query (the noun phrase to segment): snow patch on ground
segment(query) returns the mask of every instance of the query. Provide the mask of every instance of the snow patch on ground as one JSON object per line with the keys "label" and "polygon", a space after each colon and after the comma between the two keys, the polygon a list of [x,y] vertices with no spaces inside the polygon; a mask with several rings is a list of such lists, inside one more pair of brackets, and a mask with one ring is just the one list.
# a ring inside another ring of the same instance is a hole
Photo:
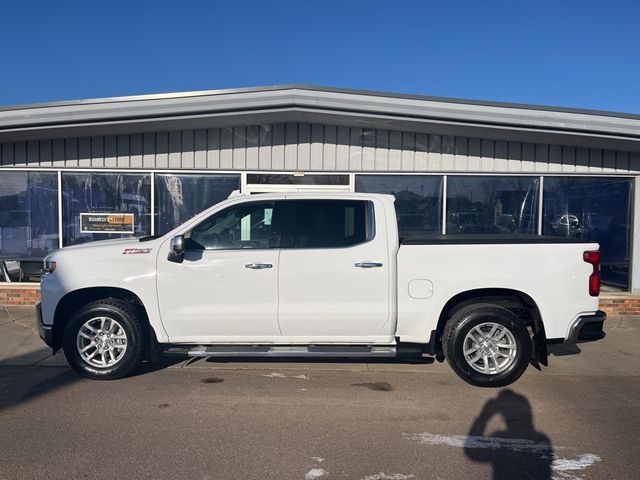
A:
{"label": "snow patch on ground", "polygon": [[327,471],[321,468],[316,468],[308,471],[305,475],[304,479],[307,480],[314,480],[322,477],[328,475]]}
{"label": "snow patch on ground", "polygon": [[407,475],[398,473],[393,474],[389,474],[382,472],[376,474],[367,476],[362,479],[365,480],[406,480],[411,479],[416,477],[412,474]]}
{"label": "snow patch on ground", "polygon": [[313,460],[319,463],[325,462],[324,461],[325,459],[321,457],[313,456],[314,457],[309,457]]}
{"label": "snow patch on ground", "polygon": [[310,378],[305,374],[288,376],[281,373],[276,372],[272,372],[272,373],[263,375],[264,377],[275,378],[293,378],[307,380]]}
{"label": "snow patch on ground", "polygon": [[[459,448],[498,449],[506,449],[514,451],[529,452],[548,454],[551,446],[545,442],[538,442],[526,439],[518,439],[478,436],[450,435],[439,435],[427,432],[416,434],[403,433],[403,438],[427,445],[440,445]],[[553,480],[578,480],[582,478],[570,472],[584,470],[597,462],[601,461],[601,457],[591,453],[580,454],[578,458],[558,458],[554,452],[576,450],[570,447],[555,446],[553,449],[555,458],[550,466],[554,473]],[[372,479],[377,480],[377,477],[366,477],[366,480]]]}

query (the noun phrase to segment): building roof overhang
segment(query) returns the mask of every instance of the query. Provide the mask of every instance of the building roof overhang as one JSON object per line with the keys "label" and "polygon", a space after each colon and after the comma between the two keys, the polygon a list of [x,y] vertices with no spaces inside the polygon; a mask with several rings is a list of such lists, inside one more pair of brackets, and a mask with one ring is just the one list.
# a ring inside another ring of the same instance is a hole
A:
{"label": "building roof overhang", "polygon": [[17,106],[0,108],[0,142],[119,134],[293,122],[306,122],[365,128],[374,128],[535,143],[544,143],[640,152],[640,116],[610,112],[464,100],[296,85],[121,97]]}

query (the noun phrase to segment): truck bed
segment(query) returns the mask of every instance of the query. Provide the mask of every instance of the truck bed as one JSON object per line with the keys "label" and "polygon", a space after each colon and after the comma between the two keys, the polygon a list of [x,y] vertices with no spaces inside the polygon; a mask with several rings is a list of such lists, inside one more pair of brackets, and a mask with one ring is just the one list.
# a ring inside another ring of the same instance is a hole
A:
{"label": "truck bed", "polygon": [[437,235],[413,234],[410,233],[400,236],[400,245],[426,245],[449,244],[523,244],[587,244],[596,242],[587,239],[546,235],[514,235],[506,234],[502,235],[490,234],[479,234]]}

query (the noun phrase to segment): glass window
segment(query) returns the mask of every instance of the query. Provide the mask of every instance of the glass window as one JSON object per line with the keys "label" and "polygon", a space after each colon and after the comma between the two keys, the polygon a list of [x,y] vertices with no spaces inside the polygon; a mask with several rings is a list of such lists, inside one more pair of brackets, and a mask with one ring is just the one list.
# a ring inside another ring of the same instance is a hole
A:
{"label": "glass window", "polygon": [[4,172],[0,175],[0,281],[39,281],[43,258],[52,251],[58,248],[58,206],[57,173],[21,172]]}
{"label": "glass window", "polygon": [[[91,241],[130,236],[142,236],[150,234],[150,174],[96,173],[62,173],[63,197],[63,241],[65,246],[79,244]],[[134,216],[118,216],[129,222],[125,225],[108,224],[107,215],[103,216],[103,222],[96,216],[93,226],[88,226],[85,222],[81,223],[81,215],[90,213],[118,214],[127,213]],[[104,230],[104,233],[94,233],[97,229]]]}
{"label": "glass window", "polygon": [[187,249],[263,249],[280,247],[280,236],[278,230],[273,223],[277,218],[274,214],[275,202],[254,202],[233,206],[215,214],[194,228],[188,236]]}
{"label": "glass window", "polygon": [[393,194],[396,198],[395,205],[400,236],[411,234],[437,234],[441,232],[441,218],[442,176],[386,175],[356,175],[355,187],[357,192]]}
{"label": "glass window", "polygon": [[632,178],[603,178],[545,177],[544,184],[544,205],[543,234],[580,238],[599,242],[602,255],[602,283],[628,290],[631,219],[631,190]]}
{"label": "glass window", "polygon": [[372,226],[373,219],[369,220],[370,202],[349,200],[302,200],[293,202],[295,205],[294,248],[331,248],[352,246],[367,241],[373,237],[373,230],[367,226]]}
{"label": "glass window", "polygon": [[342,174],[333,175],[313,174],[300,175],[286,174],[247,174],[247,184],[260,184],[313,185],[349,185],[349,176]]}
{"label": "glass window", "polygon": [[447,184],[447,217],[446,234],[537,234],[537,214],[539,177],[453,176],[449,176]]}
{"label": "glass window", "polygon": [[232,191],[240,189],[240,175],[202,175],[188,174],[184,175],[164,174],[155,174],[155,202],[156,216],[155,233],[163,235],[209,207],[227,198]]}

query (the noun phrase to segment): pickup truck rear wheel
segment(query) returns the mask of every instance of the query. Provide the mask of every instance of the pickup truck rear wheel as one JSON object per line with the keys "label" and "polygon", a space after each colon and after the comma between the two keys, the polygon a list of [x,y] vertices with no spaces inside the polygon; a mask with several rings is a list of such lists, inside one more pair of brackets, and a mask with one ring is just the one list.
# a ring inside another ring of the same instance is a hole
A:
{"label": "pickup truck rear wheel", "polygon": [[526,370],[531,358],[531,338],[527,329],[519,318],[508,309],[492,304],[475,304],[463,308],[454,314],[444,327],[443,344],[446,358],[457,375],[470,384],[482,387],[503,387],[516,381]]}
{"label": "pickup truck rear wheel", "polygon": [[92,302],[80,308],[67,323],[64,333],[63,344],[65,355],[71,366],[81,375],[88,378],[110,380],[124,377],[141,363],[143,351],[143,338],[141,326],[134,310],[126,302],[110,298]]}

